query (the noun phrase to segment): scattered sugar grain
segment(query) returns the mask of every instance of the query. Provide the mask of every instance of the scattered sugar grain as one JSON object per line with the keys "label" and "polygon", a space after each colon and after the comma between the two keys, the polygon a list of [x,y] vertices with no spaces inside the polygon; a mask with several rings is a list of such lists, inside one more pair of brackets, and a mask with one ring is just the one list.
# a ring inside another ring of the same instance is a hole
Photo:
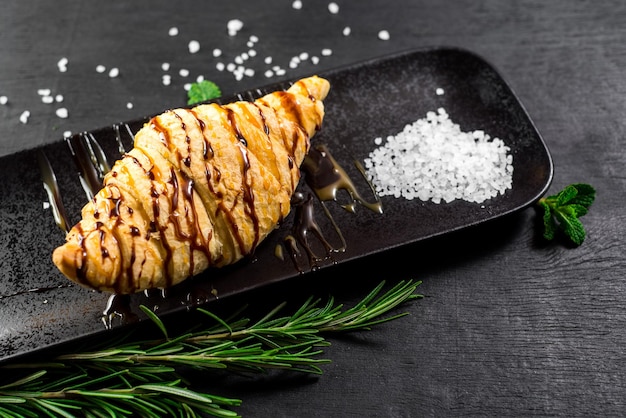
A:
{"label": "scattered sugar grain", "polygon": [[286,71],[285,70],[281,68],[281,69],[276,70],[275,74],[278,76],[282,76],[286,74]]}
{"label": "scattered sugar grain", "polygon": [[214,48],[212,52],[213,57],[220,57],[222,54],[222,50],[218,48]]}
{"label": "scattered sugar grain", "polygon": [[249,41],[253,43],[257,43],[259,40],[259,39],[256,35],[252,35],[249,37]]}
{"label": "scattered sugar grain", "polygon": [[182,77],[188,77],[189,75],[189,70],[183,68],[179,70],[179,75]]}
{"label": "scattered sugar grain", "polygon": [[332,55],[332,50],[328,48],[325,48],[321,50],[321,55],[324,56],[328,56]]}
{"label": "scattered sugar grain", "polygon": [[167,74],[166,74],[162,76],[162,84],[166,86],[170,85],[171,83],[171,76]]}
{"label": "scattered sugar grain", "polygon": [[51,90],[49,89],[38,89],[37,92],[38,95],[43,96],[49,96],[51,94]]}
{"label": "scattered sugar grain", "polygon": [[251,48],[248,52],[249,57],[255,57],[257,54],[256,50],[252,49]]}
{"label": "scattered sugar grain", "polygon": [[58,108],[55,113],[56,113],[57,117],[64,119],[68,117],[69,115],[69,113],[67,109],[65,108]]}
{"label": "scattered sugar grain", "polygon": [[23,124],[27,124],[30,116],[30,111],[26,110],[24,110],[21,114],[19,118],[20,122]]}
{"label": "scattered sugar grain", "polygon": [[236,64],[231,62],[226,65],[226,70],[230,72],[234,72],[237,67]]}
{"label": "scattered sugar grain", "polygon": [[268,65],[271,64],[273,59],[272,56],[268,56],[264,58],[265,65],[266,64]]}
{"label": "scattered sugar grain", "polygon": [[316,65],[318,64],[320,59],[316,56],[312,56],[311,59],[312,64]]}
{"label": "scattered sugar grain", "polygon": [[234,59],[234,61],[235,63],[240,65],[243,64],[243,60],[244,61],[242,57],[240,56],[236,56]]}
{"label": "scattered sugar grain", "polygon": [[126,105],[126,108],[129,109],[133,109],[134,106],[132,102],[128,102]]}
{"label": "scattered sugar grain", "polygon": [[111,69],[108,74],[110,78],[115,78],[119,76],[119,69],[115,67]]}
{"label": "scattered sugar grain", "polygon": [[68,138],[72,136],[72,132],[68,130],[67,130],[63,132],[63,136],[64,138]]}
{"label": "scattered sugar grain", "polygon": [[66,72],[67,70],[68,59],[65,56],[58,61],[57,66],[60,72]]}
{"label": "scattered sugar grain", "polygon": [[227,28],[229,36],[235,36],[243,27],[243,23],[241,20],[237,19],[233,19],[227,22]]}
{"label": "scattered sugar grain", "polygon": [[463,132],[458,124],[451,121],[445,109],[441,108],[436,111],[427,112],[426,117],[406,125],[399,134],[386,137],[386,142],[381,138],[376,138],[374,142],[378,146],[364,161],[366,172],[380,196],[403,197],[410,200],[415,199],[437,203],[448,202],[458,199],[479,203],[503,193],[512,187],[513,157],[509,154],[510,148],[500,139],[491,137],[483,131]]}
{"label": "scattered sugar grain", "polygon": [[301,52],[298,57],[301,61],[305,61],[309,58],[309,54],[306,52]]}
{"label": "scattered sugar grain", "polygon": [[177,27],[171,27],[168,31],[168,35],[173,37],[178,35],[179,33],[179,31]]}
{"label": "scattered sugar grain", "polygon": [[244,75],[248,77],[253,77],[255,73],[254,69],[250,68],[246,68],[244,71]]}
{"label": "scattered sugar grain", "polygon": [[96,72],[99,73],[104,73],[106,71],[106,67],[103,65],[97,65],[96,68]]}
{"label": "scattered sugar grain", "polygon": [[200,48],[200,43],[196,40],[191,40],[188,45],[188,49],[191,54],[195,54],[195,53],[199,52]]}
{"label": "scattered sugar grain", "polygon": [[203,75],[200,75],[196,77],[196,81],[197,83],[201,83],[205,79]]}
{"label": "scattered sugar grain", "polygon": [[225,67],[225,64],[223,62],[220,62],[216,63],[216,69],[219,71],[224,71]]}
{"label": "scattered sugar grain", "polygon": [[55,97],[55,101],[58,103],[59,103],[63,102],[64,98],[63,95],[59,94],[58,93]]}
{"label": "scattered sugar grain", "polygon": [[386,30],[382,30],[378,32],[378,38],[385,41],[390,39],[390,33]]}
{"label": "scattered sugar grain", "polygon": [[440,96],[444,94],[444,90],[441,88],[437,88],[436,90],[436,94]]}
{"label": "scattered sugar grain", "polygon": [[339,12],[339,8],[338,4],[334,2],[330,2],[328,5],[328,9],[331,14],[336,14]]}
{"label": "scattered sugar grain", "polygon": [[298,10],[302,9],[303,4],[301,0],[294,0],[292,4],[292,8]]}
{"label": "scattered sugar grain", "polygon": [[189,91],[191,88],[191,83],[188,83],[184,84],[184,90]]}
{"label": "scattered sugar grain", "polygon": [[3,95],[1,96],[0,97],[0,105],[6,105],[8,102],[8,97]]}
{"label": "scattered sugar grain", "polygon": [[274,74],[275,73],[271,70],[267,70],[264,72],[264,76],[267,78],[271,78]]}
{"label": "scattered sugar grain", "polygon": [[351,28],[348,26],[344,27],[344,28],[342,32],[343,36],[349,36],[351,33]]}
{"label": "scattered sugar grain", "polygon": [[166,62],[163,62],[161,65],[161,69],[164,71],[169,71],[170,67],[170,63]]}
{"label": "scattered sugar grain", "polygon": [[41,101],[46,104],[50,104],[54,102],[54,98],[51,96],[42,96]]}

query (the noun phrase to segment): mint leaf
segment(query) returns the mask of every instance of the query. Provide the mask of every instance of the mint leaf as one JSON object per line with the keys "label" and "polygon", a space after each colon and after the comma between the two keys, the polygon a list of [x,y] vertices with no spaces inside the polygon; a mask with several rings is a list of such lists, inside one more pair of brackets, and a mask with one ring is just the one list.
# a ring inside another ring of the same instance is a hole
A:
{"label": "mint leaf", "polygon": [[577,183],[568,186],[555,195],[545,197],[539,200],[538,204],[543,210],[544,239],[553,240],[557,231],[560,230],[576,245],[581,245],[586,237],[586,233],[584,227],[579,218],[588,213],[589,208],[595,199],[595,190],[592,186],[582,183]]}
{"label": "mint leaf", "polygon": [[188,92],[188,105],[192,105],[214,99],[221,97],[221,91],[218,86],[214,83],[208,80],[202,80],[204,81],[192,83],[190,88]]}

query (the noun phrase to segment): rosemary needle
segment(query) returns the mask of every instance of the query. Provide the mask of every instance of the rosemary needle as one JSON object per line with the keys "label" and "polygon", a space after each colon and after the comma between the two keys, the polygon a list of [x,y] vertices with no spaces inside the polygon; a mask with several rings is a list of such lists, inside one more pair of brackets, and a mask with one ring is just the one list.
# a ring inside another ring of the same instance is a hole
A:
{"label": "rosemary needle", "polygon": [[190,388],[179,372],[181,367],[205,370],[223,369],[241,372],[263,372],[273,369],[279,369],[312,374],[322,374],[321,366],[331,360],[318,357],[324,352],[320,349],[330,344],[323,335],[329,333],[368,330],[373,326],[397,319],[407,314],[385,315],[406,301],[422,297],[414,292],[421,282],[401,281],[385,293],[381,293],[385,283],[381,283],[356,305],[348,309],[335,303],[332,297],[323,305],[320,299],[309,298],[293,314],[279,316],[287,304],[281,304],[254,323],[239,312],[224,319],[205,309],[197,309],[214,323],[210,327],[199,331],[189,331],[173,337],[160,318],[146,307],[140,307],[164,334],[162,338],[114,345],[91,351],[64,354],[38,364],[9,364],[2,366],[5,371],[0,378],[0,417],[62,417],[89,416],[195,417],[206,415],[221,417],[239,416],[232,409],[240,405],[242,401],[196,391]]}

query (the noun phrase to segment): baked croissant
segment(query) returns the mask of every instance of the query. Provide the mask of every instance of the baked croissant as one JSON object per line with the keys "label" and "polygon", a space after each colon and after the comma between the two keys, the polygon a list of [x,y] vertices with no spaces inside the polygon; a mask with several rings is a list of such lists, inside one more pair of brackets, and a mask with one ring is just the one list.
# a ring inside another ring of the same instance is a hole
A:
{"label": "baked croissant", "polygon": [[102,189],[82,208],[82,219],[68,233],[64,244],[53,251],[53,263],[70,279],[84,286],[103,291],[127,294],[153,288],[168,288],[212,266],[219,267],[231,264],[251,253],[290,211],[290,200],[300,178],[299,167],[308,151],[311,137],[320,129],[324,114],[323,102],[330,88],[328,80],[315,76],[297,81],[286,91],[273,92],[253,102],[237,102],[224,105],[206,104],[190,109],[173,109],[151,119],[135,136],[133,149],[116,162],[104,179]]}

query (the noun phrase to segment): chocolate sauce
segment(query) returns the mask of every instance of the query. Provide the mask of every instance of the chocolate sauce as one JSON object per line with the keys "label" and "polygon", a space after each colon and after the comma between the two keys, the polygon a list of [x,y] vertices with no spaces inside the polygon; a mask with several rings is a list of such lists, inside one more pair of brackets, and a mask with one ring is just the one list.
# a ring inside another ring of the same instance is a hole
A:
{"label": "chocolate sauce", "polygon": [[102,313],[102,320],[106,329],[112,329],[114,319],[119,318],[122,325],[138,322],[138,316],[132,310],[130,304],[130,295],[113,294],[109,298],[106,306]]}
{"label": "chocolate sauce", "polygon": [[[357,203],[375,212],[379,213],[383,213],[382,203],[376,194],[372,185],[368,182],[376,201],[372,203],[368,202],[360,195],[351,179],[345,171],[332,156],[325,145],[318,145],[311,148],[306,156],[302,165],[302,169],[305,173],[305,181],[314,191],[319,199],[323,202],[332,200],[337,202],[337,193],[342,190],[346,191],[349,195],[351,200],[349,203],[340,205],[345,209],[350,212],[354,213]],[[355,162],[357,168],[366,180],[365,173],[361,165]]]}
{"label": "chocolate sauce", "polygon": [[70,231],[70,225],[60,193],[55,174],[48,159],[40,149],[37,153],[38,162],[41,173],[44,189],[46,192],[52,211],[55,222],[60,229],[66,233]]}
{"label": "chocolate sauce", "polygon": [[92,199],[102,186],[102,181],[106,167],[101,167],[95,154],[92,147],[89,142],[89,136],[82,135],[65,138],[77,167],[80,181],[83,188],[86,193],[89,200]]}
{"label": "chocolate sauce", "polygon": [[[360,195],[351,179],[345,171],[332,156],[325,145],[319,145],[310,149],[301,167],[307,184],[317,196],[325,215],[332,225],[336,234],[341,241],[341,246],[334,248],[325,237],[319,225],[316,220],[314,202],[310,193],[306,196],[300,193],[295,193],[292,199],[292,204],[295,209],[294,223],[291,234],[284,239],[284,243],[294,264],[300,273],[303,272],[297,262],[301,247],[305,250],[312,270],[319,268],[319,262],[325,259],[332,258],[332,253],[345,251],[347,245],[344,237],[326,205],[327,201],[337,201],[337,193],[342,190],[348,193],[351,199],[349,203],[340,205],[347,211],[355,214],[355,208],[357,203],[377,213],[382,213],[382,204],[370,182],[367,182],[375,197],[375,202],[368,202]],[[325,256],[321,257],[315,254],[308,238],[311,235],[316,238],[325,250]],[[356,167],[366,180],[365,171],[359,163],[355,162]],[[282,249],[277,248],[274,254],[283,260]]]}
{"label": "chocolate sauce", "polygon": [[125,123],[120,124],[113,124],[113,128],[115,135],[115,139],[119,149],[120,155],[124,155],[126,152],[122,139],[120,128],[120,126],[123,126],[127,134],[131,140],[131,143],[134,142],[134,135],[131,130],[129,125]]}

